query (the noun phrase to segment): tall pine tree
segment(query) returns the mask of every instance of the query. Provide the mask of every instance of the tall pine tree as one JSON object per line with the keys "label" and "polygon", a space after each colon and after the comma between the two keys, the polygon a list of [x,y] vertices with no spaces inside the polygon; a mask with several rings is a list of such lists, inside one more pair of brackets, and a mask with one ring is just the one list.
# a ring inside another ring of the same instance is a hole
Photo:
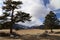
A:
{"label": "tall pine tree", "polygon": [[[15,23],[17,23],[17,22],[25,22],[25,21],[30,21],[31,16],[29,14],[21,11],[17,11],[17,13],[16,14],[14,14],[16,8],[17,10],[22,7],[20,5],[23,3],[21,1],[5,0],[3,3],[4,3],[4,5],[2,9],[3,9],[3,13],[4,15],[3,16],[0,16],[0,20],[2,20],[3,25],[5,23],[5,25],[10,25],[10,33],[12,34],[12,27]],[[10,18],[10,19],[9,18]],[[7,24],[6,24],[7,23]],[[8,24],[9,23],[9,24]]]}
{"label": "tall pine tree", "polygon": [[58,20],[55,13],[52,11],[50,11],[48,15],[47,13],[47,17],[46,15],[45,20],[44,22],[45,28],[50,28],[51,30],[51,32],[53,32],[52,29],[58,24]]}

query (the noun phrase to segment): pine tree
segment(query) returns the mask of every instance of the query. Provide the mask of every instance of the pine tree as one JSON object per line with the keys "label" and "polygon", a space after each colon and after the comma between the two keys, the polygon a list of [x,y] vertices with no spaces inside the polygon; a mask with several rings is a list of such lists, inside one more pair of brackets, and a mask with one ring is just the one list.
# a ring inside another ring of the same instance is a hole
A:
{"label": "pine tree", "polygon": [[46,15],[45,20],[44,22],[45,28],[50,28],[51,30],[51,32],[53,32],[52,29],[58,24],[58,20],[55,13],[52,11],[50,11],[48,15],[47,13],[47,17]]}
{"label": "pine tree", "polygon": [[[20,22],[30,21],[31,16],[27,13],[21,11],[17,11],[17,12],[18,13],[14,14],[16,8],[17,10],[22,7],[20,5],[23,3],[20,1],[16,1],[10,0],[6,0],[2,3],[4,3],[4,5],[2,9],[3,9],[3,14],[5,15],[1,16],[0,15],[0,20],[4,20],[2,21],[3,25],[5,22],[6,26],[9,22],[10,26],[10,32],[12,35],[12,27],[15,23]],[[10,17],[10,19],[7,18]],[[7,23],[7,24],[6,25],[6,23]]]}

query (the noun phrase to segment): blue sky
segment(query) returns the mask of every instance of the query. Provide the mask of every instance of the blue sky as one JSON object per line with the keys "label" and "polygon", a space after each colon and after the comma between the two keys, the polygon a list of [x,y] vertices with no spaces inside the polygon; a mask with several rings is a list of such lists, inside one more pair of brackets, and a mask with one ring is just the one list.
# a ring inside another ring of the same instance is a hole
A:
{"label": "blue sky", "polygon": [[43,0],[45,6],[51,2],[48,0]]}
{"label": "blue sky", "polygon": [[[49,12],[50,11],[54,11],[52,12],[56,13],[57,16],[60,21],[60,0],[20,0],[24,3],[23,4],[22,6],[20,10],[19,8],[18,11],[21,10],[28,13],[32,16],[31,20],[33,20],[31,22],[27,22],[27,21],[24,23],[19,22],[19,24],[27,25],[28,26],[39,25],[43,24],[44,18]],[[0,0],[0,11],[1,13],[0,14],[2,14],[2,9],[1,8],[3,4],[2,2],[4,1]],[[18,9],[15,10],[16,12],[17,10]],[[17,0],[15,0],[15,1],[16,1]]]}

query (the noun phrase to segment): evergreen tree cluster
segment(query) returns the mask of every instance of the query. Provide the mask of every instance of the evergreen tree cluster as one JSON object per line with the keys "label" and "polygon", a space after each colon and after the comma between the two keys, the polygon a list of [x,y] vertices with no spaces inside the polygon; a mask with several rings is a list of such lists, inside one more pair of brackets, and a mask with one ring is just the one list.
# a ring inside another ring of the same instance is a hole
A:
{"label": "evergreen tree cluster", "polygon": [[60,22],[59,21],[57,18],[56,14],[52,11],[50,11],[49,14],[46,15],[44,23],[45,29],[51,29],[51,32],[53,28],[54,29],[60,28],[59,25]]}

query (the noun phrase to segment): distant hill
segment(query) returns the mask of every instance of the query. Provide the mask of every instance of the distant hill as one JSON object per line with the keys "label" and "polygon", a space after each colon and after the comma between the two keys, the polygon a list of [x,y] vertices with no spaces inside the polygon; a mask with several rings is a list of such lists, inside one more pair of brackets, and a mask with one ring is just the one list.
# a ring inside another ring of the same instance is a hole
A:
{"label": "distant hill", "polygon": [[44,25],[34,26],[29,27],[29,26],[22,25],[18,24],[14,24],[13,27],[13,29],[19,30],[22,29],[43,29],[44,27]]}
{"label": "distant hill", "polygon": [[18,29],[16,30],[23,29],[27,29],[28,26],[18,24],[14,24],[13,27],[13,29]]}
{"label": "distant hill", "polygon": [[44,25],[41,25],[37,26],[31,26],[31,29],[43,29],[44,27]]}

